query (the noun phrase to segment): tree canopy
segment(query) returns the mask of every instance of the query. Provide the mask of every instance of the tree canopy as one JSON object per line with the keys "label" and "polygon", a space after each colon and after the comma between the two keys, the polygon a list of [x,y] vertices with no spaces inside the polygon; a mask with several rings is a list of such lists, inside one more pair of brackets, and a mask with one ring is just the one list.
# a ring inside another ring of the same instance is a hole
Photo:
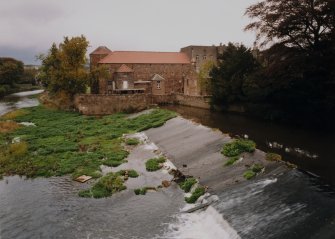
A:
{"label": "tree canopy", "polygon": [[334,3],[330,1],[320,0],[265,0],[250,6],[246,11],[246,15],[255,20],[246,26],[245,30],[256,30],[258,43],[263,46],[271,42],[281,43],[288,47],[297,47],[302,50],[309,49],[317,49],[321,47],[321,43],[330,42],[334,40],[335,22],[334,7]]}
{"label": "tree canopy", "polygon": [[89,43],[83,35],[82,36],[69,38],[65,37],[63,42],[57,46],[54,42],[52,45],[47,55],[42,55],[38,57],[43,62],[39,76],[39,80],[53,93],[63,92],[71,96],[75,94],[85,92],[87,82],[88,74],[85,68],[87,47]]}
{"label": "tree canopy", "polygon": [[255,30],[257,35],[256,42],[262,49],[257,55],[253,56],[251,51],[243,46],[230,44],[221,57],[218,66],[214,68],[212,72],[213,105],[225,109],[232,105],[242,106],[247,113],[270,119],[283,121],[300,125],[335,129],[335,98],[334,94],[335,90],[335,5],[334,1],[310,0],[264,0],[247,8],[246,13],[253,21],[246,26],[246,30]]}

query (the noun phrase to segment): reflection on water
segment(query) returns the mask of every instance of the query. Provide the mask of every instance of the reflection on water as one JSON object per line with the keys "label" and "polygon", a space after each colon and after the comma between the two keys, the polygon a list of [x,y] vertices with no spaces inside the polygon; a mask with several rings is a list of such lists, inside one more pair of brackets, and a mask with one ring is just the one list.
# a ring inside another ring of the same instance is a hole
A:
{"label": "reflection on water", "polygon": [[334,172],[335,168],[335,135],[330,133],[304,130],[255,119],[239,115],[227,113],[210,112],[209,110],[200,109],[182,106],[166,106],[165,108],[173,110],[179,113],[184,117],[195,121],[207,126],[220,129],[224,133],[228,133],[232,136],[248,137],[256,142],[258,148],[266,152],[273,152],[281,154],[284,159],[298,165],[302,169],[313,172],[315,174],[319,175],[327,181],[335,185],[335,176]]}
{"label": "reflection on water", "polygon": [[28,97],[30,96],[42,93],[44,91],[42,90],[34,90],[36,91],[31,91],[16,93],[5,97],[4,99],[0,100],[0,115],[2,115],[12,110],[22,108],[37,106],[39,103],[38,99],[30,98]]}

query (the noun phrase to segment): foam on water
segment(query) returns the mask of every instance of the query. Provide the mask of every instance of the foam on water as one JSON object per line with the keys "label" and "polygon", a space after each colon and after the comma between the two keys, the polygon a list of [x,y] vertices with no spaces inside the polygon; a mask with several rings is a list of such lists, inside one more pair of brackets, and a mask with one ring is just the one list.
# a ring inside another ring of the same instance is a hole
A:
{"label": "foam on water", "polygon": [[204,211],[192,213],[186,213],[178,215],[175,223],[169,225],[169,229],[167,233],[162,237],[156,238],[185,239],[240,239],[240,237],[234,229],[223,219],[222,215],[217,212],[214,208],[210,206]]}

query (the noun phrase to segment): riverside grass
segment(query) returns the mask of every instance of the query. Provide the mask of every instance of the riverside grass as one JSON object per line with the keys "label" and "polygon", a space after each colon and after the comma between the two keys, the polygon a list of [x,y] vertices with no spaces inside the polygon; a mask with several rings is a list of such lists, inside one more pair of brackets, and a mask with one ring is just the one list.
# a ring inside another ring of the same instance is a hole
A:
{"label": "riverside grass", "polygon": [[[24,114],[11,115],[12,122],[33,122],[37,127],[20,127],[8,132],[0,133],[0,175],[20,175],[30,177],[41,177],[60,176],[70,174],[75,178],[83,174],[97,178],[101,177],[100,165],[117,166],[123,163],[128,154],[124,149],[122,145],[122,135],[126,133],[132,133],[163,125],[167,120],[176,116],[176,114],[170,111],[159,109],[154,110],[149,114],[142,115],[132,119],[127,119],[126,114],[120,113],[102,117],[83,116],[78,113],[48,109],[42,106],[25,109]],[[16,156],[11,150],[12,139],[20,137],[20,142],[27,146],[27,151],[20,151],[20,156]],[[8,119],[0,118],[0,122],[4,122]]]}

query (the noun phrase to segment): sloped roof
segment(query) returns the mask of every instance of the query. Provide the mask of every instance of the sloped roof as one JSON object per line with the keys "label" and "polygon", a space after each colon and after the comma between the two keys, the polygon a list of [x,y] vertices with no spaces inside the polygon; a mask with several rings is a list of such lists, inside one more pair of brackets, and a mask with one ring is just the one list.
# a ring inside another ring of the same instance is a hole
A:
{"label": "sloped roof", "polygon": [[119,63],[130,64],[189,64],[190,60],[185,53],[175,52],[154,52],[134,51],[114,51],[104,58],[98,62],[104,64],[115,64]]}
{"label": "sloped roof", "polygon": [[122,64],[120,68],[115,72],[120,73],[130,73],[134,71],[131,69],[131,68],[124,64]]}
{"label": "sloped roof", "polygon": [[166,79],[164,78],[160,75],[159,74],[155,74],[151,80],[154,81],[162,81]]}
{"label": "sloped roof", "polygon": [[97,48],[91,53],[89,54],[91,55],[100,54],[98,55],[103,54],[108,54],[112,52],[112,51],[105,46],[100,46]]}

